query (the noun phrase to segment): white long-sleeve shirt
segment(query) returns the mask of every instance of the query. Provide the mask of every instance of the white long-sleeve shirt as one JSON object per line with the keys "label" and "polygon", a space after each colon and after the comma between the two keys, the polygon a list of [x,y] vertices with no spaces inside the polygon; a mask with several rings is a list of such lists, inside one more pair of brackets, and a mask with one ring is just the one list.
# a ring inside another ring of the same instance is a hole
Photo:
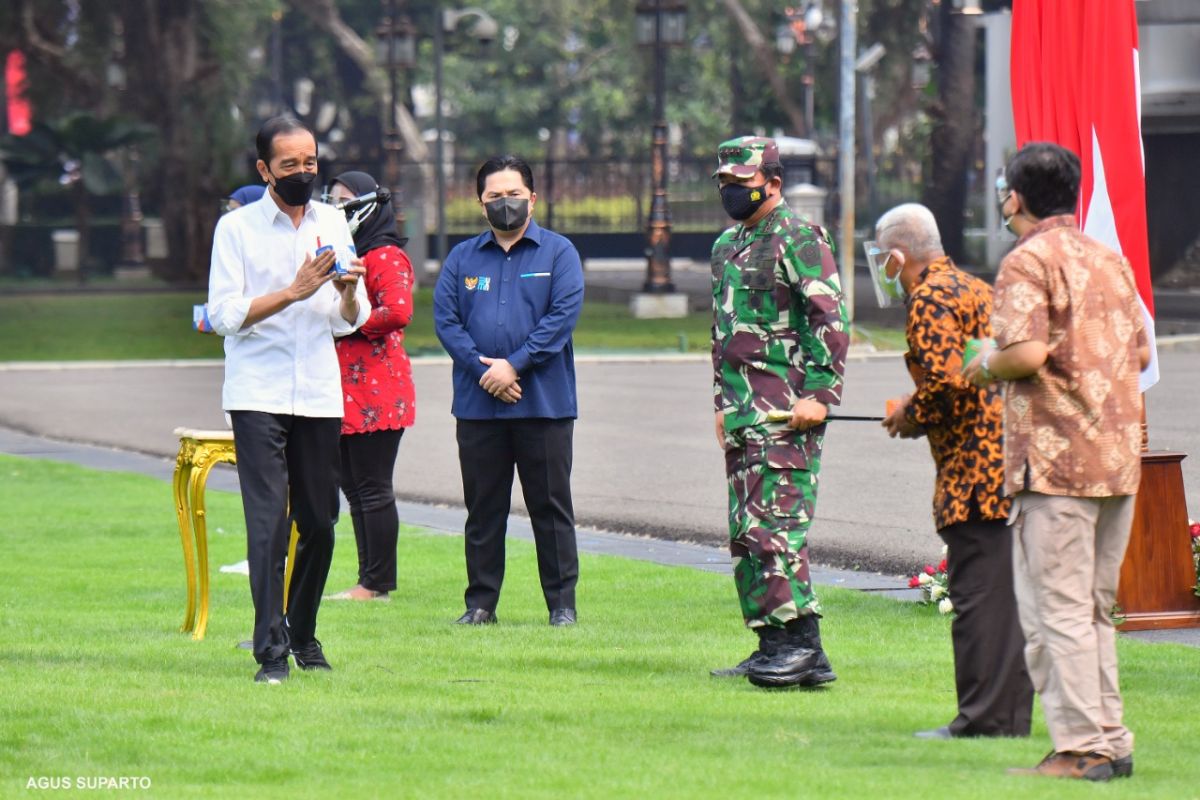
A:
{"label": "white long-sleeve shirt", "polygon": [[351,333],[366,321],[371,309],[363,280],[357,283],[358,317],[352,324],[341,318],[340,294],[333,285],[322,286],[316,293],[243,330],[252,299],[289,287],[306,255],[313,255],[319,245],[333,245],[339,255],[354,243],[344,215],[329,205],[310,201],[298,229],[267,192],[261,199],[221,216],[215,231],[209,281],[208,312],[214,331],[225,338],[225,377],[222,400],[224,410],[250,410],[309,417],[343,417],[340,369],[333,338]]}

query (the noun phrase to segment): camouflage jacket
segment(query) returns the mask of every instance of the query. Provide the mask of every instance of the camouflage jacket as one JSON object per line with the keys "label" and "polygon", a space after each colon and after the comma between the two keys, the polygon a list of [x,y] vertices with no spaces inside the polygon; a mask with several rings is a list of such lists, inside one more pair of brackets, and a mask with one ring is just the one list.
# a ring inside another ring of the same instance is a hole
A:
{"label": "camouflage jacket", "polygon": [[827,405],[839,404],[849,339],[849,327],[831,241],[821,228],[804,222],[783,202],[750,229],[739,223],[726,230],[714,243],[712,258],[714,313],[712,340],[715,411],[724,411],[726,432],[753,426],[765,430],[781,427],[775,422],[768,426],[767,412],[773,410],[789,411],[797,398],[813,399]]}

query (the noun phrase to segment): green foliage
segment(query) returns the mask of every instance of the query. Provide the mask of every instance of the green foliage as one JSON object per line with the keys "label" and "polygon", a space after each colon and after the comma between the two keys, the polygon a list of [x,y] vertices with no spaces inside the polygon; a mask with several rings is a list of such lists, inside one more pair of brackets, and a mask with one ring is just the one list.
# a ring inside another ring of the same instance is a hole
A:
{"label": "green foliage", "polygon": [[[28,45],[20,19],[22,2],[0,10],[0,43],[20,49],[28,55],[27,96],[33,101],[35,123],[83,117],[143,124],[142,135],[135,137],[142,154],[141,175],[151,175],[159,166],[163,131],[188,124],[199,140],[192,155],[198,168],[225,184],[238,169],[235,155],[247,149],[247,127],[257,129],[252,93],[253,85],[260,80],[264,66],[263,49],[271,13],[279,11],[279,0],[192,0],[168,4],[149,16],[142,0],[115,0],[99,4],[46,0],[31,4],[35,27],[54,49],[53,53]],[[185,119],[178,118],[179,111],[153,96],[157,79],[166,74],[180,74],[184,70],[182,49],[188,50],[189,64],[201,66],[202,78],[191,83],[178,99],[185,108]],[[176,31],[180,38],[152,47],[143,45],[139,34],[187,8],[195,11],[196,30]],[[96,181],[109,182],[112,174],[85,166]],[[142,186],[144,196],[155,197],[153,186]]]}
{"label": "green foliage", "polygon": [[[561,0],[551,3],[491,0],[477,4],[498,21],[503,33],[487,47],[470,39],[470,16],[446,37],[445,79],[446,131],[455,139],[455,158],[471,164],[499,151],[517,152],[536,162],[547,156],[648,161],[653,100],[653,49],[634,42],[634,4],[624,0]],[[285,107],[316,128],[323,152],[340,163],[380,169],[380,105],[359,68],[302,8],[324,8],[320,3],[295,0],[187,0],[196,17],[198,58],[208,66],[184,97],[185,115],[194,125],[194,165],[224,192],[244,178],[251,137],[266,115],[276,111],[271,39],[277,30],[281,42],[280,87]],[[714,144],[737,133],[793,134],[723,0],[689,0],[686,45],[667,52],[667,119],[681,135],[677,148],[685,156],[711,157]],[[30,88],[40,114],[56,114],[67,108],[130,109],[163,131],[175,123],[158,116],[164,105],[137,93],[149,75],[169,70],[162,60],[177,58],[169,49],[124,51],[119,32],[144,15],[139,0],[78,4],[78,12],[65,0],[36,3],[38,29],[72,41],[57,65],[31,51]],[[910,122],[921,101],[911,87],[910,63],[914,49],[924,40],[928,0],[860,0],[859,44],[884,43],[888,53],[877,69],[876,130],[897,129],[899,147],[880,155],[880,177],[913,186],[912,164],[921,165],[927,133]],[[772,0],[739,0],[764,36],[790,95],[801,105],[806,73],[815,75],[817,138],[830,145],[838,123],[837,4],[825,0],[826,29],[816,44],[784,56],[774,51],[777,29],[786,23],[783,7]],[[420,50],[416,69],[398,74],[401,91],[433,95],[433,0],[411,0],[398,4],[416,26]],[[359,37],[371,46],[384,11],[379,0],[341,0],[330,5]],[[18,10],[0,11],[0,40],[21,44]],[[150,176],[167,156],[155,140],[144,147],[142,173]],[[125,90],[109,84],[106,77],[113,66],[125,69]],[[310,80],[313,94],[301,109],[293,88]],[[143,199],[153,208],[165,187],[151,189]],[[430,114],[417,122],[428,133],[434,123]],[[64,73],[88,77],[89,81],[61,79]]]}
{"label": "green foliage", "polygon": [[[568,133],[581,152],[598,155],[645,151],[635,127],[646,120],[638,108],[645,96],[645,82],[639,72],[640,59],[632,40],[633,22],[630,4],[621,0],[566,0],[552,4],[525,3],[518,0],[494,0],[484,7],[502,26],[516,29],[516,41],[504,39],[483,48],[468,37],[469,20],[461,25],[464,30],[447,37],[448,49],[445,61],[446,100],[455,113],[449,126],[456,137],[459,157],[477,161],[500,148],[534,157],[546,148],[538,134]],[[423,60],[427,71],[432,64],[432,45],[427,42]],[[424,71],[420,79],[432,82],[432,72]]]}
{"label": "green foliage", "polygon": [[[128,474],[106,474],[53,462],[0,456],[0,551],[5,552],[4,612],[0,617],[7,691],[0,737],[0,795],[22,796],[30,776],[145,776],[152,780],[148,797],[210,797],[795,798],[798,792],[820,798],[908,798],[933,791],[942,800],[994,797],[1081,798],[1116,792],[1123,798],[1193,797],[1200,771],[1193,752],[1195,706],[1200,697],[1200,650],[1123,640],[1118,643],[1127,720],[1139,738],[1135,778],[1106,788],[1005,775],[1006,766],[1032,766],[1050,746],[1039,712],[1031,739],[970,739],[936,744],[913,739],[912,731],[943,723],[955,709],[949,625],[914,604],[823,586],[823,640],[840,679],[824,690],[774,693],[755,689],[742,680],[714,680],[706,671],[744,658],[755,641],[742,627],[729,577],[603,556],[581,556],[580,625],[564,630],[547,626],[532,544],[510,541],[500,625],[468,629],[450,623],[461,612],[462,539],[404,527],[399,541],[400,586],[390,603],[326,603],[318,631],[335,671],[318,675],[298,672],[283,686],[255,685],[251,655],[233,645],[249,636],[253,618],[246,578],[215,571],[246,556],[241,506],[236,494],[207,492],[213,612],[205,641],[177,633],[184,606],[184,581],[175,514],[166,482]],[[357,562],[348,518],[342,516],[329,584],[331,591],[354,583]],[[401,447],[400,469],[415,468],[418,458]]]}
{"label": "green foliage", "polygon": [[112,158],[118,149],[143,141],[153,135],[153,129],[128,118],[122,117],[101,118],[86,112],[74,112],[57,119],[35,122],[31,131],[25,136],[6,135],[0,139],[0,157],[13,180],[22,188],[56,182],[71,183],[81,180],[88,193],[99,195],[112,194],[121,190],[123,184],[120,169]]}
{"label": "green foliage", "polygon": [[281,14],[281,0],[204,0],[199,7],[199,43],[215,67],[190,100],[189,117],[205,121],[202,130],[205,142],[200,151],[208,158],[200,166],[213,172],[222,192],[228,192],[246,177],[245,157],[253,152],[253,136],[263,120],[256,117],[255,109],[263,84],[269,26],[274,14]]}
{"label": "green foliage", "polygon": [[[483,50],[458,33],[446,58],[446,96],[451,113],[446,126],[456,136],[458,156],[467,161],[478,160],[502,148],[538,158],[551,146],[537,136],[560,131],[572,142],[571,155],[648,159],[653,97],[652,48],[639,47],[633,40],[634,16],[630,2],[569,0],[549,5],[522,3],[517,0],[493,0],[483,6],[503,25],[513,25],[521,32],[511,51],[495,44]],[[687,45],[667,51],[667,119],[682,131],[681,153],[708,158],[717,142],[736,134],[750,132],[794,134],[722,0],[694,0],[688,4]],[[863,0],[859,4],[860,47],[881,42],[888,50],[877,70],[877,130],[902,123],[920,106],[911,84],[912,53],[923,40],[927,0]],[[809,50],[799,46],[788,56],[772,53],[792,97],[801,104],[805,75],[811,70],[815,78],[816,137],[830,143],[836,136],[839,93],[836,3],[825,3],[826,28]],[[777,29],[787,21],[781,6],[769,0],[740,0],[773,49]],[[432,51],[428,43],[417,81],[432,84]]]}

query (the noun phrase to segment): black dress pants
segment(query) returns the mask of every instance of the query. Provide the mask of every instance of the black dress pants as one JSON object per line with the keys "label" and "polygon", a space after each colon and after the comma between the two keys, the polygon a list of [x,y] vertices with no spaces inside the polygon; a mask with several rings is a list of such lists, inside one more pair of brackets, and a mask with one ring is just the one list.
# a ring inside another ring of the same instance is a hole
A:
{"label": "black dress pants", "polygon": [[571,488],[573,419],[457,420],[457,437],[467,515],[465,543],[468,586],[465,595],[466,607],[496,611],[505,568],[505,539],[515,465],[533,530],[541,585],[548,609],[574,608],[578,566]]}
{"label": "black dress pants", "polygon": [[958,705],[958,714],[948,727],[954,736],[1025,736],[1029,734],[1034,690],[1024,660],[1025,639],[1020,625],[1013,585],[1012,529],[1003,520],[967,521],[940,529],[939,534],[948,546],[948,569],[950,598],[957,612],[951,626]]}
{"label": "black dress pants", "polygon": [[[237,464],[247,530],[247,554],[255,616],[252,647],[257,662],[286,657],[290,646],[301,646],[315,639],[316,619],[331,561],[338,502],[339,441],[341,420],[235,410],[230,412],[235,441]],[[288,598],[286,621],[283,612],[283,588],[284,568],[292,521],[298,526],[299,538]]]}
{"label": "black dress pants", "polygon": [[393,487],[393,474],[398,449],[404,429],[342,435],[340,443],[342,489],[349,503],[358,553],[358,585],[379,592],[390,592],[396,588],[397,539],[399,522]]}

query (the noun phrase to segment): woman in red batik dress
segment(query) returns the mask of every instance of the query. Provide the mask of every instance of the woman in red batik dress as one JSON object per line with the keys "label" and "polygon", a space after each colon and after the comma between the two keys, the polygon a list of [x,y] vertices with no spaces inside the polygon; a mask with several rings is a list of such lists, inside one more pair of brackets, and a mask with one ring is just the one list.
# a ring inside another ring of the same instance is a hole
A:
{"label": "woman in red batik dress", "polygon": [[328,199],[346,212],[357,252],[366,267],[366,285],[372,308],[368,321],[357,331],[336,341],[345,399],[341,441],[341,487],[349,501],[358,554],[358,583],[348,590],[332,595],[331,599],[364,600],[387,600],[396,586],[398,519],[392,480],[396,457],[403,431],[414,423],[415,401],[410,362],[403,346],[404,329],[412,319],[413,268],[402,247],[408,241],[397,233],[391,196],[368,174],[352,170],[336,177]]}

